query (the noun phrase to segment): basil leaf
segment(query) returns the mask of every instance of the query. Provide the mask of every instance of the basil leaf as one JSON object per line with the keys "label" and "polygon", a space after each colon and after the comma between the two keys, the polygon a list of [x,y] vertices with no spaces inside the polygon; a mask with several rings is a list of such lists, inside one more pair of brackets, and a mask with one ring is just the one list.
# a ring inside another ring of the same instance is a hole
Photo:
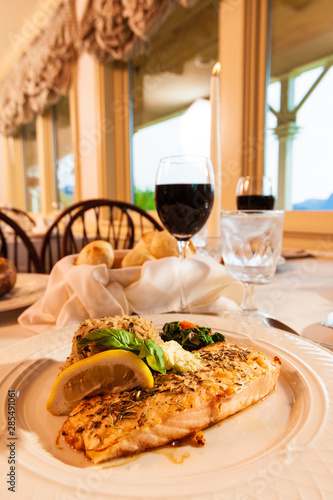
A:
{"label": "basil leaf", "polygon": [[77,343],[77,348],[80,349],[86,345],[93,343],[99,344],[109,348],[120,349],[128,350],[134,352],[140,349],[141,341],[133,334],[124,330],[120,330],[111,328],[109,329],[102,329],[91,332],[88,334]]}
{"label": "basil leaf", "polygon": [[156,344],[153,340],[149,339],[140,340],[132,333],[122,330],[110,328],[111,329],[104,329],[96,330],[87,334],[84,338],[77,342],[77,348],[80,349],[87,345],[94,343],[108,348],[109,349],[122,349],[130,351],[138,355],[142,359],[153,369],[163,374],[166,374],[165,366],[165,362],[163,349]]}
{"label": "basil leaf", "polygon": [[166,373],[165,364],[164,352],[162,348],[156,344],[153,340],[149,339],[144,339],[141,345],[139,356],[141,358],[146,358],[147,363],[151,368],[164,374]]}

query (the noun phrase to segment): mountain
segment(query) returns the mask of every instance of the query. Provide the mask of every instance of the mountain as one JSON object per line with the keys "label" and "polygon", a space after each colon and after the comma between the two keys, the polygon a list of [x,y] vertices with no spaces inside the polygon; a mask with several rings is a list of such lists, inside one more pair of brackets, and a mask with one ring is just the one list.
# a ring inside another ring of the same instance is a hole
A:
{"label": "mountain", "polygon": [[333,192],[329,197],[329,198],[325,200],[319,199],[309,199],[304,201],[300,203],[297,203],[293,205],[293,210],[305,210],[314,211],[329,210],[333,210]]}

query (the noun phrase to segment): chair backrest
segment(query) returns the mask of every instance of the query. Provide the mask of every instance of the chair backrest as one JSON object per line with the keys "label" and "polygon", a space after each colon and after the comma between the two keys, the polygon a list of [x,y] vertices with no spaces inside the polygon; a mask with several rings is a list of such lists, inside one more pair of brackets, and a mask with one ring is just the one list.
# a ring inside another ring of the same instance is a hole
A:
{"label": "chair backrest", "polygon": [[106,240],[110,242],[114,249],[131,249],[144,233],[153,230],[162,230],[163,228],[152,216],[142,209],[130,203],[106,199],[96,199],[83,202],[83,206],[72,216],[66,227],[62,243],[62,254],[66,255],[79,252],[88,242],[100,239]]}
{"label": "chair backrest", "polygon": [[65,209],[57,216],[49,227],[43,238],[43,239],[40,251],[40,257],[42,268],[44,273],[49,273],[51,270],[54,264],[64,256],[62,253],[61,242],[65,227],[73,215],[83,206],[84,202],[78,202],[73,204]]}
{"label": "chair backrest", "polygon": [[42,272],[42,268],[40,260],[36,250],[33,244],[23,229],[13,220],[0,210],[0,256],[4,257],[13,262],[18,272],[33,272],[40,273]]}
{"label": "chair backrest", "polygon": [[29,213],[23,210],[17,208],[11,207],[2,207],[1,206],[0,211],[9,217],[20,226],[23,230],[27,231],[32,228],[36,225],[36,221],[29,215]]}

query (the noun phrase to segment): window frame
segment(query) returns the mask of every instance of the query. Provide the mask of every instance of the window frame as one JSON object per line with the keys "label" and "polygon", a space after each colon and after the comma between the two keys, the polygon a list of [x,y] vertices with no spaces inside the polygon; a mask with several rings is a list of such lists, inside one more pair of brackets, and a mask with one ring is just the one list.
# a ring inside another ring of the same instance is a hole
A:
{"label": "window frame", "polygon": [[[220,11],[220,60],[222,67],[221,90],[222,166],[222,209],[236,209],[235,190],[239,176],[255,172],[259,174],[263,173],[265,134],[266,96],[269,62],[267,56],[267,48],[270,42],[270,34],[271,0],[255,0],[248,2],[241,0],[235,3],[228,0],[222,0]],[[300,248],[327,251],[333,249],[333,211],[285,211],[284,246],[292,248]]]}
{"label": "window frame", "polygon": [[[54,201],[58,206],[61,201],[59,195],[58,178],[58,169],[59,153],[58,148],[59,146],[57,142],[58,141],[57,132],[56,125],[57,127],[57,122],[56,103],[50,107],[52,127],[52,150],[53,158],[52,156],[53,190],[54,188],[53,195]],[[61,99],[66,98],[68,99],[69,121],[70,130],[71,152],[74,161],[73,147],[73,143],[72,142],[73,138],[71,118],[71,114],[70,95],[61,97]],[[74,169],[74,189],[75,187],[75,167]],[[70,204],[74,203],[75,193],[73,194],[73,200]],[[74,162],[74,168],[75,166],[75,160]]]}
{"label": "window frame", "polygon": [[[56,191],[54,166],[55,156],[55,135],[53,117],[52,106],[48,106],[42,113],[35,114],[36,126],[36,135],[37,157],[38,163],[40,170],[40,190],[41,194],[40,203],[40,212],[29,213],[34,217],[49,215],[52,211],[52,202],[56,201]],[[24,171],[23,142],[21,128],[14,136],[5,137],[6,161],[5,169],[7,182],[7,201],[13,206],[27,211],[27,204],[26,187]],[[78,144],[77,117],[77,109],[74,104],[76,100],[75,78],[73,78],[74,82],[69,92],[69,98],[71,129],[73,149]],[[75,193],[78,189],[79,185],[79,177],[77,173],[77,159],[80,155],[74,155],[75,189]],[[72,123],[72,115],[74,118]]]}
{"label": "window frame", "polygon": [[24,178],[23,153],[21,133],[14,136],[6,137],[5,140],[6,158],[5,171],[8,197],[7,195],[7,202],[13,206],[23,210],[25,210],[26,202],[26,194]]}
{"label": "window frame", "polygon": [[96,89],[98,89],[95,99],[96,123],[100,132],[97,142],[96,152],[97,162],[98,196],[124,201],[132,202],[131,154],[132,120],[132,108],[130,90],[130,63],[120,61],[104,64],[94,61]]}
{"label": "window frame", "polygon": [[[270,16],[271,0],[220,0],[218,13],[219,19],[219,60],[222,66],[220,77],[221,156],[222,162],[222,209],[236,209],[235,189],[239,176],[251,173],[262,173],[264,168],[266,97],[269,64],[267,50],[270,39]],[[84,53],[72,67],[72,82],[69,93],[73,151],[74,155],[75,186],[74,201],[89,197],[84,175],[87,169],[94,167],[98,181],[95,195],[128,201],[132,201],[131,158],[131,142],[132,126],[130,88],[130,63],[118,61],[105,65],[89,59]],[[333,211],[317,212],[285,211],[284,246],[311,249],[333,248]],[[53,158],[50,110],[46,110],[43,114],[37,115],[37,137],[38,155],[41,172],[41,210],[43,215],[48,215],[54,200]],[[19,136],[6,138],[6,178],[8,189],[8,201],[13,205],[23,209],[25,201],[23,179],[21,141]],[[87,72],[83,71],[88,61],[92,73],[89,82],[95,115],[92,120],[96,128],[88,132],[95,133],[94,154],[86,160],[83,154],[85,117],[80,116],[80,108],[87,97]]]}

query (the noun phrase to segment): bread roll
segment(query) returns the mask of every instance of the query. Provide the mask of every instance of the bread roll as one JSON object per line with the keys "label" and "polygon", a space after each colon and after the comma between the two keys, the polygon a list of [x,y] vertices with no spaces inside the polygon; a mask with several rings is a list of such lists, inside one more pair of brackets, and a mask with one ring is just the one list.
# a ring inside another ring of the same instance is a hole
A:
{"label": "bread roll", "polygon": [[156,231],[150,231],[148,232],[143,234],[140,240],[135,246],[135,248],[144,248],[148,251],[150,251],[150,247],[155,234],[156,234]]}
{"label": "bread roll", "polygon": [[[171,235],[168,231],[164,230],[159,232],[154,232],[152,240],[150,246],[149,250],[156,258],[160,258],[174,256],[179,257],[179,249],[178,244],[176,238]],[[196,253],[196,251],[192,241],[189,241],[186,254],[189,255]]]}
{"label": "bread roll", "polygon": [[17,276],[15,265],[9,260],[5,258],[1,257],[0,260],[0,296],[4,295],[12,290],[16,282]]}
{"label": "bread roll", "polygon": [[150,253],[146,250],[139,247],[136,247],[130,251],[123,259],[121,263],[121,267],[124,268],[129,267],[140,266],[145,262],[151,260],[156,260],[156,258]]}
{"label": "bread roll", "polygon": [[114,260],[114,253],[112,245],[108,242],[103,240],[96,240],[86,245],[81,251],[75,263],[77,265],[87,264],[88,265],[93,265],[106,264],[107,268],[112,268]]}
{"label": "bread roll", "polygon": [[177,241],[168,231],[164,230],[163,231],[155,232],[152,239],[150,246],[150,251],[156,258],[160,258],[174,256],[179,256],[179,253]]}
{"label": "bread roll", "polygon": [[[179,251],[177,241],[168,231],[164,230],[162,231],[153,231],[143,234],[142,238],[128,254],[124,258],[121,263],[122,268],[142,265],[145,262],[149,260],[153,260],[165,257],[179,256]],[[187,253],[189,255],[195,253],[195,247],[190,240]]]}
{"label": "bread roll", "polygon": [[196,254],[196,249],[192,241],[190,239],[187,249],[186,255]]}

